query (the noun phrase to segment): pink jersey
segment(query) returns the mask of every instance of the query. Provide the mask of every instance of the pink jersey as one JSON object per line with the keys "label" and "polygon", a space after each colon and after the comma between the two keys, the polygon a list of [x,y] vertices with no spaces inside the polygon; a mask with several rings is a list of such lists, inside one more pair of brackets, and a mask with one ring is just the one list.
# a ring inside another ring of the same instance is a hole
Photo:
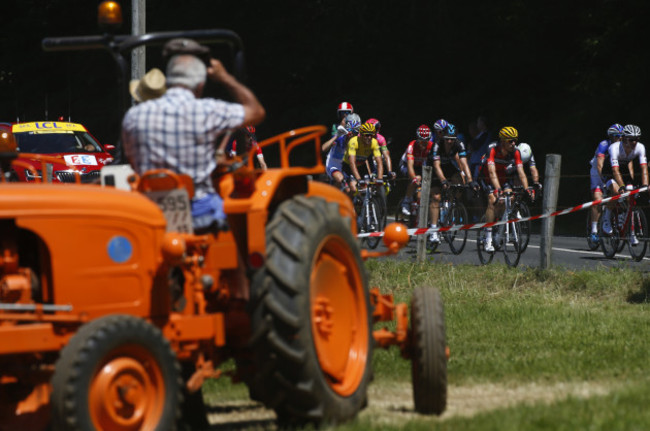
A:
{"label": "pink jersey", "polygon": [[384,136],[378,133],[377,133],[375,138],[376,138],[377,141],[381,150],[383,151],[387,149],[387,144],[386,140]]}

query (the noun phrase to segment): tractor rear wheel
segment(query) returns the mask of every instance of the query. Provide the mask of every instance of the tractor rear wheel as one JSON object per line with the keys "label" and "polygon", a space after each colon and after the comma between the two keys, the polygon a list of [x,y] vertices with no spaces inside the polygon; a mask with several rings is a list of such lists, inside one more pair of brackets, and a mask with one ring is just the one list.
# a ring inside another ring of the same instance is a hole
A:
{"label": "tractor rear wheel", "polygon": [[338,205],[315,197],[297,196],[283,203],[267,227],[267,259],[264,266],[254,276],[251,295],[252,313],[252,330],[251,345],[256,366],[256,375],[247,381],[251,396],[275,410],[282,425],[323,424],[339,423],[354,417],[366,405],[367,387],[371,377],[372,345],[372,315],[365,271],[357,242],[350,229],[350,220],[341,217]]}
{"label": "tractor rear wheel", "polygon": [[412,348],[411,352],[413,392],[415,409],[418,413],[440,415],[446,409],[447,393],[447,355],[446,348],[444,310],[442,300],[438,290],[432,288],[420,287],[414,289],[411,304],[411,335]]}
{"label": "tractor rear wheel", "polygon": [[180,367],[169,344],[158,328],[139,318],[127,315],[110,315],[92,321],[81,327],[62,351],[52,379],[53,392],[51,397],[53,425],[54,430],[123,429],[146,429],[173,430],[180,415],[181,391]]}

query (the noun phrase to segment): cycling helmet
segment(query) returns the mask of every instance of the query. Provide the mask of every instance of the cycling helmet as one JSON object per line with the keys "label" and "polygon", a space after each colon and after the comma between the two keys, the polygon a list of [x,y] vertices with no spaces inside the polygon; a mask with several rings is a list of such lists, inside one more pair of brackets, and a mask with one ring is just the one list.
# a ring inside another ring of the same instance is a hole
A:
{"label": "cycling helmet", "polygon": [[532,150],[530,146],[526,143],[519,143],[517,147],[520,153],[521,159],[523,163],[527,163],[530,161],[532,154]]}
{"label": "cycling helmet", "polygon": [[337,113],[339,116],[351,114],[354,112],[353,107],[350,103],[346,102],[343,102],[338,105]]}
{"label": "cycling helmet", "polygon": [[357,114],[348,114],[346,117],[346,125],[345,127],[348,131],[348,133],[358,133],[359,129],[361,125],[361,121],[359,115]]}
{"label": "cycling helmet", "polygon": [[456,128],[453,124],[448,124],[444,129],[443,133],[443,137],[446,138],[454,138],[454,140],[457,136],[457,133]]}
{"label": "cycling helmet", "polygon": [[518,139],[518,130],[513,127],[508,126],[501,129],[499,133],[499,138],[504,139]]}
{"label": "cycling helmet", "polygon": [[622,125],[618,123],[614,123],[608,128],[607,133],[608,137],[619,137],[623,135],[623,127]]}
{"label": "cycling helmet", "polygon": [[425,125],[420,125],[422,126],[419,126],[416,132],[416,134],[419,139],[426,140],[430,140],[431,136],[431,131],[429,127]]}
{"label": "cycling helmet", "polygon": [[379,132],[380,127],[381,129],[381,125],[380,121],[374,118],[373,118],[366,120],[368,121],[366,122],[374,125],[377,132]]}
{"label": "cycling helmet", "polygon": [[448,124],[444,119],[438,119],[434,124],[434,130],[437,132],[444,130],[445,126],[446,128]]}
{"label": "cycling helmet", "polygon": [[367,122],[362,125],[361,126],[359,132],[361,134],[373,135],[373,137],[376,133],[376,129],[374,125],[369,122]]}
{"label": "cycling helmet", "polygon": [[627,124],[623,129],[623,135],[627,138],[639,138],[641,135],[641,130],[638,126],[631,124]]}

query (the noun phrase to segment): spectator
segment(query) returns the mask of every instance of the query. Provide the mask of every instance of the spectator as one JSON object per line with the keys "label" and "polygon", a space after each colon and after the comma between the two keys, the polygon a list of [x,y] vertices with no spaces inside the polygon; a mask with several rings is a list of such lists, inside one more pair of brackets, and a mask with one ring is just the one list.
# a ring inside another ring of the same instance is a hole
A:
{"label": "spectator", "polygon": [[[122,139],[127,158],[136,172],[141,174],[152,169],[166,168],[191,177],[194,181],[195,195],[191,203],[194,228],[198,230],[212,229],[224,224],[223,202],[212,185],[211,175],[217,164],[215,143],[218,135],[224,131],[259,123],[265,118],[265,111],[254,94],[227,72],[222,63],[215,59],[210,59],[208,68],[197,56],[190,54],[177,54],[172,56],[167,65],[167,91],[162,97],[132,107],[125,115],[122,126]],[[232,95],[236,103],[208,98],[201,98],[207,79],[222,84]],[[200,47],[199,43],[189,40],[195,45]]]}
{"label": "spectator", "polygon": [[476,133],[469,145],[469,150],[470,154],[469,165],[473,178],[477,178],[478,177],[482,162],[482,157],[487,153],[489,144],[492,142],[492,138],[488,130],[486,119],[484,116],[480,115],[477,119],[475,124],[476,126]]}

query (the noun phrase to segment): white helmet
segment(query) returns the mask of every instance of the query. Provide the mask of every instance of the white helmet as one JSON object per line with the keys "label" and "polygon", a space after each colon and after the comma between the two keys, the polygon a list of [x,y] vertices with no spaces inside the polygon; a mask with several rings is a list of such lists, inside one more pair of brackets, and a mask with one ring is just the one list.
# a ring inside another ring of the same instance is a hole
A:
{"label": "white helmet", "polygon": [[519,143],[517,147],[519,150],[522,162],[527,164],[530,160],[532,155],[532,150],[530,146],[526,143]]}

